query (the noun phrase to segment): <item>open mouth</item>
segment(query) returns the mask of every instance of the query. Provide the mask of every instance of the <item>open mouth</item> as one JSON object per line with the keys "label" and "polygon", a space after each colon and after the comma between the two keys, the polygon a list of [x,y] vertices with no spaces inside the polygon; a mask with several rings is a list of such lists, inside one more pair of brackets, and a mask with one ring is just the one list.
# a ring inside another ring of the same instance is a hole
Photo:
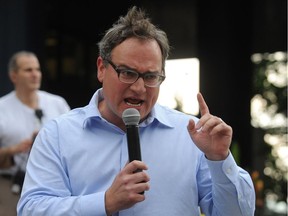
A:
{"label": "open mouth", "polygon": [[135,99],[128,98],[124,100],[127,105],[131,106],[138,107],[142,105],[144,101],[143,100]]}

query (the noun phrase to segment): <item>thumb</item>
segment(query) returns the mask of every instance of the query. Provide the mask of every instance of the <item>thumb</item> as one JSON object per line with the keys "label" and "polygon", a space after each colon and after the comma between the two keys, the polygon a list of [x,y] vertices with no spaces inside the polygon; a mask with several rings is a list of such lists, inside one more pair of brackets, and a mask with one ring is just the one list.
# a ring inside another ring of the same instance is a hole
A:
{"label": "thumb", "polygon": [[188,132],[192,135],[196,133],[197,132],[196,125],[193,119],[190,119],[188,123],[187,128]]}

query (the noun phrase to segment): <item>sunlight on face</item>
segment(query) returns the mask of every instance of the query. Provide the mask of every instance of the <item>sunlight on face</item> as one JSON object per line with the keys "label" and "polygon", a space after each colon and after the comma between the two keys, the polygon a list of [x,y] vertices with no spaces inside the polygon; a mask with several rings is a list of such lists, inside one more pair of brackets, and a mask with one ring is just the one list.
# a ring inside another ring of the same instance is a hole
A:
{"label": "sunlight on face", "polygon": [[184,59],[179,59],[167,60],[165,69],[166,77],[165,81],[161,85],[161,89],[159,95],[158,102],[163,105],[167,106],[174,109],[181,106],[181,111],[190,114],[197,115],[199,112],[199,108],[197,100],[197,94],[199,91],[199,60],[196,58],[188,58]]}

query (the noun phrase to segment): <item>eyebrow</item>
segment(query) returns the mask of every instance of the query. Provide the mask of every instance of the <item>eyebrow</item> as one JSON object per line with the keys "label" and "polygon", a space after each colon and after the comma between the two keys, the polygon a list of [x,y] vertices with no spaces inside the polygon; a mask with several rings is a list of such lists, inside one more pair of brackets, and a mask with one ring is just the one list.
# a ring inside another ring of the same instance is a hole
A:
{"label": "eyebrow", "polygon": [[[138,70],[132,68],[126,65],[116,65],[113,63],[116,67],[116,68],[121,70],[122,69],[126,69],[139,73],[143,74],[152,73],[163,74],[161,72],[157,71],[147,71],[143,72],[143,73],[138,71]],[[120,68],[123,67],[125,68]]]}

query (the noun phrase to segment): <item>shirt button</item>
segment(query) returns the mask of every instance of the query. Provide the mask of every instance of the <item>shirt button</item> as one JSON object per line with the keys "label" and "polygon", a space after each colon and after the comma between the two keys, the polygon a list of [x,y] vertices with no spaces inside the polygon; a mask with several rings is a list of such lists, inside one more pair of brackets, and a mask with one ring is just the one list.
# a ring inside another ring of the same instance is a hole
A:
{"label": "shirt button", "polygon": [[230,169],[232,168],[228,168],[226,171],[227,174],[230,174],[232,170]]}

